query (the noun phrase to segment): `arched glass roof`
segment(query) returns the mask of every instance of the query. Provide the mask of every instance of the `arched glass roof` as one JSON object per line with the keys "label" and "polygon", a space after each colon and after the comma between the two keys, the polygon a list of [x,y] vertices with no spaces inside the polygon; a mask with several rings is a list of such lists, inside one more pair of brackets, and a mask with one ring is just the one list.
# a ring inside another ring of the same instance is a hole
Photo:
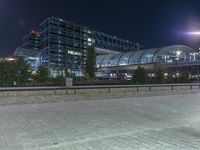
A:
{"label": "arched glass roof", "polygon": [[144,52],[145,51],[138,51],[134,52],[131,52],[134,54],[129,58],[128,65],[131,64],[139,64],[140,63],[140,59],[142,55]]}
{"label": "arched glass roof", "polygon": [[132,52],[128,52],[130,53],[127,53],[123,55],[122,56],[119,60],[119,64],[117,65],[121,66],[128,65],[129,60],[132,55]]}
{"label": "arched glass roof", "polygon": [[125,53],[119,53],[115,54],[103,55],[97,56],[96,65],[97,63],[97,68],[106,67],[116,66],[135,65],[143,64],[158,63],[172,63],[186,61],[194,61],[199,60],[199,55],[197,55],[197,52],[191,48],[183,45],[173,45],[171,46],[159,48],[150,49],[137,51]]}

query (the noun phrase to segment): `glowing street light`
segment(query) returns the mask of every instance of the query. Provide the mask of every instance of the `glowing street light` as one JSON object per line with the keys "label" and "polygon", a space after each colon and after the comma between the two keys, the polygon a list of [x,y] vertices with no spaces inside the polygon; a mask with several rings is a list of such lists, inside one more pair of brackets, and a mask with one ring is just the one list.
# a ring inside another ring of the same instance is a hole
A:
{"label": "glowing street light", "polygon": [[200,35],[200,31],[194,31],[192,32],[187,32],[188,35]]}

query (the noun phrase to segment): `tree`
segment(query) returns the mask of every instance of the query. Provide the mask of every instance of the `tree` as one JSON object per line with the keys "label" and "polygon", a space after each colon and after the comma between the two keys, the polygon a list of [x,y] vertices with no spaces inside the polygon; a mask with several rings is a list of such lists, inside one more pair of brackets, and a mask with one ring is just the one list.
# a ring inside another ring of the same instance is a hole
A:
{"label": "tree", "polygon": [[189,78],[189,74],[188,73],[184,73],[180,75],[178,79],[178,82],[181,83],[186,83],[190,82]]}
{"label": "tree", "polygon": [[29,66],[26,61],[22,60],[23,59],[19,59],[16,61],[4,61],[0,62],[0,80],[0,85],[13,85],[13,83],[20,84],[22,83],[23,84],[27,82],[31,77],[30,67]]}
{"label": "tree", "polygon": [[133,82],[137,84],[143,84],[147,83],[147,74],[145,69],[139,66],[137,66],[139,67],[135,70],[133,78]]}
{"label": "tree", "polygon": [[158,69],[157,71],[156,69],[156,73],[155,82],[160,84],[163,83],[164,79],[164,75],[162,71],[163,70]]}
{"label": "tree", "polygon": [[1,62],[0,63],[0,69],[1,67],[0,72],[0,78],[1,76],[0,80],[0,84],[3,85],[7,85],[5,84],[10,85],[11,85],[14,80],[16,80],[16,75],[17,71],[16,64],[15,62],[11,62],[3,61]]}
{"label": "tree", "polygon": [[65,77],[61,76],[59,76],[53,79],[55,85],[62,86],[66,85],[65,84]]}
{"label": "tree", "polygon": [[48,76],[48,70],[42,66],[40,66],[37,71],[36,73],[36,77],[35,77],[37,81],[41,82],[45,82],[49,79]]}
{"label": "tree", "polygon": [[90,75],[89,76],[89,77],[94,78],[95,77],[96,65],[96,52],[94,47],[93,46],[89,48],[87,53],[86,66],[86,74]]}
{"label": "tree", "polygon": [[26,83],[28,80],[29,79],[31,78],[31,74],[30,67],[27,63],[27,62],[21,59],[18,59],[16,63],[17,69],[17,82],[20,83]]}

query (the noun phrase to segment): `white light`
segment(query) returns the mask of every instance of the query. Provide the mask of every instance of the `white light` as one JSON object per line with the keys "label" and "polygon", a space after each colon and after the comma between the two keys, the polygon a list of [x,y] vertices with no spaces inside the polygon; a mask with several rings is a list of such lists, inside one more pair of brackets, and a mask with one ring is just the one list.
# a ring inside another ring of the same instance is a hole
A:
{"label": "white light", "polygon": [[180,57],[180,56],[182,52],[183,51],[178,50],[177,52],[176,50],[176,56],[179,57]]}
{"label": "white light", "polygon": [[200,35],[200,34],[199,30],[198,32],[187,32],[187,34],[192,35]]}
{"label": "white light", "polygon": [[92,39],[90,38],[88,38],[88,42],[92,42]]}

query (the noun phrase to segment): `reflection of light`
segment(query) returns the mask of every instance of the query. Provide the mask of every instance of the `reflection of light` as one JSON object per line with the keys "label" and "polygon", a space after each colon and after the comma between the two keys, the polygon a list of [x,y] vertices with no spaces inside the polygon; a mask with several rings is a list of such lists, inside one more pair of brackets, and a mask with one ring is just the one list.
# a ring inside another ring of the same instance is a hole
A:
{"label": "reflection of light", "polygon": [[180,50],[176,51],[177,58],[178,57],[181,55],[182,51],[181,52]]}
{"label": "reflection of light", "polygon": [[37,58],[33,57],[28,57],[28,59],[35,60]]}
{"label": "reflection of light", "polygon": [[5,58],[6,61],[15,61],[15,58]]}
{"label": "reflection of light", "polygon": [[192,35],[200,35],[200,32],[198,31],[196,32],[187,32],[187,34]]}
{"label": "reflection of light", "polygon": [[168,62],[166,63],[172,63],[174,61],[171,59],[166,61]]}

